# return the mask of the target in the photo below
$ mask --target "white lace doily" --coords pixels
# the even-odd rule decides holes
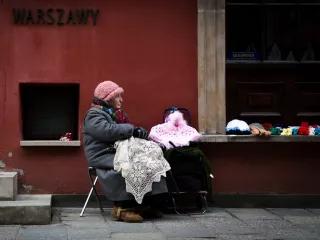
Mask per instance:
[[[164,157],[161,148],[154,142],[132,137],[129,139],[116,142],[115,146],[117,150],[114,159],[114,169],[120,172],[125,179],[126,187],[126,191],[132,194],[137,202],[141,205],[144,195],[148,192],[152,191],[152,182],[160,182],[161,176],[166,177],[166,171],[170,170],[170,166]]]

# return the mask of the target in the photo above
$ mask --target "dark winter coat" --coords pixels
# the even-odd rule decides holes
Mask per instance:
[[[97,107],[92,107],[87,113],[84,123],[83,134],[84,147],[85,153],[89,166],[96,167],[98,178],[107,198],[112,201],[118,201],[134,199],[132,195],[126,192],[125,183],[124,179],[121,174],[113,170],[113,162],[115,154],[115,150],[113,146],[116,141],[129,138],[133,135],[134,125],[122,123],[120,124],[116,123],[108,113]],[[167,192],[167,186],[164,178],[163,177],[159,183],[153,183],[152,194]]]

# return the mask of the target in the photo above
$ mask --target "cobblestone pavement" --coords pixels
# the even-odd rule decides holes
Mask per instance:
[[[49,225],[28,226],[14,225],[0,225],[0,240],[58,240],[62,239],[97,240],[108,240],[112,239],[123,240],[131,239],[135,240],[179,240],[183,239],[194,240],[196,239],[241,240],[247,239],[252,240],[278,240],[282,239],[295,240],[311,240],[320,239],[320,209],[270,209],[219,208],[209,208],[209,211],[203,215],[184,215],[166,214],[160,219],[147,220],[142,223],[128,223],[112,221],[108,208],[104,216],[101,215],[98,209],[87,209],[83,217],[79,217],[80,208],[55,208],[53,211],[53,222]]]

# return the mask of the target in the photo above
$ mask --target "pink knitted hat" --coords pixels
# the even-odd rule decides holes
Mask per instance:
[[[94,94],[94,96],[102,100],[108,101],[115,97],[115,96],[124,92],[123,88],[120,87],[115,83],[111,81],[106,81],[99,83],[95,89]]]

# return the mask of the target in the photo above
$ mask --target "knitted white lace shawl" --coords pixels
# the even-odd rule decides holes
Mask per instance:
[[[125,179],[126,187],[126,191],[132,194],[137,202],[141,205],[144,195],[148,192],[152,191],[152,182],[160,182],[161,176],[166,177],[166,171],[170,170],[170,166],[164,157],[161,148],[154,142],[132,137],[129,139],[115,142],[116,152],[114,159],[114,170],[120,172]]]

